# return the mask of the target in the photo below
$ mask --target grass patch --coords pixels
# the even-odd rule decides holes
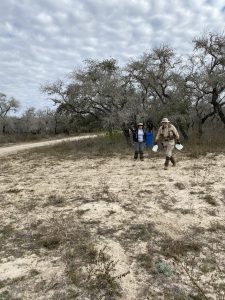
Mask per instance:
[[[96,201],[100,201],[100,200],[111,203],[120,201],[119,200],[118,195],[115,193],[111,191],[109,186],[106,182],[102,181],[100,183],[100,187],[99,191],[98,191],[93,194],[93,199]]]
[[[23,190],[15,188],[12,188],[8,190],[7,189],[6,193],[17,194],[21,192]]]
[[[169,266],[167,262],[163,261],[159,261],[159,262],[155,264],[154,269],[154,273],[162,274],[166,276],[171,276],[172,274],[172,270],[170,266]]]
[[[200,266],[200,271],[205,274],[210,273],[208,272],[213,272],[216,268],[216,261],[212,258],[208,258],[210,259],[203,259]]]
[[[221,190],[222,196],[222,201],[225,202],[225,189],[223,189]]]
[[[187,237],[183,237],[182,239],[174,240],[173,239],[169,237],[165,237],[165,238],[161,240],[160,245],[161,248],[160,253],[164,256],[170,258],[176,258],[182,256],[186,256],[188,252],[200,252],[202,247],[201,243],[191,239]]]
[[[36,269],[31,269],[30,272],[30,276],[33,277],[38,275],[41,273]]]
[[[218,153],[224,153],[224,148],[225,144],[224,135],[223,131],[217,132],[207,132],[202,136],[200,137],[194,133],[191,134],[189,138],[189,142],[183,143],[185,144],[184,151],[190,158],[199,158],[200,156],[204,156],[208,153],[214,153],[215,156]]]
[[[115,297],[120,295],[120,286],[118,280],[120,279],[115,274],[115,268],[118,262],[113,261],[105,248],[98,250],[95,246],[95,242],[88,228],[83,223],[81,224],[77,218],[72,215],[64,219],[53,219],[37,228],[37,231],[35,235],[36,247],[41,247],[53,252],[58,251],[62,252],[62,259],[65,264],[65,272],[67,280],[67,284],[73,288],[76,288],[76,292],[77,296],[90,299],[114,299]]]
[[[208,229],[209,232],[216,232],[221,231],[225,233],[225,225],[218,222],[212,222],[210,225],[210,227]]]
[[[208,195],[206,195],[202,198],[209,204],[213,206],[217,206],[219,204],[217,202],[212,195],[206,194]]]
[[[122,156],[127,155],[133,155],[133,151],[131,147],[128,146],[122,134],[120,133],[115,133],[112,135],[106,135],[88,139],[83,139],[71,142],[66,142],[58,144],[53,146],[37,148],[30,151],[31,156],[42,155],[46,157],[51,156],[49,157],[54,157],[58,159],[72,159],[95,158],[99,158],[112,157],[118,154]]]
[[[190,191],[190,194],[195,195],[204,195],[205,193],[205,191]],[[196,183],[196,185],[197,185],[197,184]]]
[[[78,209],[76,212],[79,218],[83,216],[86,212],[90,211],[90,209]]]
[[[141,267],[145,268],[148,272],[149,271],[152,269],[153,257],[147,254],[143,253],[144,254],[140,254],[136,257],[137,261]]]
[[[30,142],[36,142],[49,140],[53,140],[63,138],[68,138],[68,135],[62,133],[57,135],[50,134],[46,134],[42,133],[43,134],[22,133],[24,134],[10,134],[0,135],[0,147],[9,144],[15,144],[23,142],[23,143]],[[77,133],[75,134],[71,135],[73,136],[78,136],[79,134]]]
[[[121,296],[121,289],[118,280],[122,277],[127,275],[125,273],[118,276],[115,275],[115,269],[117,262],[112,260],[106,251],[106,247],[97,251],[91,242],[88,240],[81,239],[75,243],[71,244],[64,257],[66,264],[66,274],[71,284],[76,286],[79,290],[78,295],[84,297],[88,297],[88,299],[114,299],[119,296]]]
[[[61,260],[65,266],[65,277],[66,285],[70,288],[70,292],[65,292],[65,300],[69,294],[74,295],[76,294],[79,299],[115,299],[121,295],[120,278],[127,275],[124,273],[120,274],[116,274],[116,267],[119,262],[111,259],[110,254],[107,248],[98,249],[89,229],[85,224],[80,222],[73,214],[63,218],[52,218],[41,223],[37,223],[21,231],[16,231],[10,226],[2,227],[1,234],[4,238],[8,237],[11,239],[5,242],[12,252],[19,248],[17,255],[21,255],[27,252],[50,256],[58,256],[61,252]],[[33,268],[30,272],[30,278],[39,275],[39,271]],[[36,288],[42,291],[44,282],[43,280]],[[0,282],[0,287],[8,286],[9,282]],[[60,285],[56,282],[55,290],[59,289]],[[19,283],[14,281],[10,285],[16,285]],[[9,250],[5,248],[7,254],[9,254]],[[14,248],[12,251],[12,244]],[[77,299],[72,297],[71,299]]]
[[[121,242],[125,244],[135,243],[139,241],[148,241],[152,239],[157,233],[154,223],[149,223],[145,224],[136,224],[132,225],[125,231],[124,231],[120,237]]]
[[[186,189],[186,188],[185,184],[180,182],[177,182],[173,185],[180,190],[182,190]]]
[[[65,202],[65,198],[64,197],[60,195],[57,195],[53,194],[55,195],[50,195],[48,198],[46,205],[55,206],[63,206]]]
[[[176,210],[178,211],[182,214],[185,215],[189,214],[193,214],[194,212],[194,210],[189,208],[181,208]]]
[[[5,292],[4,290],[1,294],[0,292],[0,300],[23,300],[22,298],[18,297],[13,297],[11,293],[7,290]]]
[[[12,237],[12,235],[14,231],[14,227],[10,224],[7,225],[0,229],[0,236],[4,239],[9,238],[11,235]]]

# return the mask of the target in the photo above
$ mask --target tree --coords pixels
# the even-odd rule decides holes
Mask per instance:
[[[85,66],[82,70],[74,71],[72,74],[70,83],[67,85],[60,81],[55,82],[51,85],[46,85],[42,87],[42,91],[47,93],[52,98],[50,98],[57,106],[57,112],[65,112],[71,115],[72,114],[74,118],[79,117],[87,118],[91,117],[111,131],[116,124],[121,123],[119,113],[124,107],[127,101],[123,88],[124,83],[118,66],[116,60],[112,59],[100,61],[90,60],[85,61]]]
[[[19,101],[12,97],[8,99],[6,95],[2,93],[0,93],[0,117],[2,121],[2,133],[5,134],[6,132],[6,118],[10,112],[16,112],[20,106]]]
[[[127,71],[133,86],[139,98],[138,104],[139,108],[138,114],[146,120],[154,124],[158,123],[160,119],[166,115],[172,118],[177,124],[182,132],[184,137],[187,138],[187,128],[190,107],[190,103],[185,83],[185,75],[183,69],[183,64],[181,60],[177,58],[173,50],[168,46],[165,45],[154,49],[149,53],[145,53],[140,59],[133,61],[129,64],[128,63]]]
[[[120,128],[126,133],[130,124],[142,121],[149,124],[151,128],[157,125],[164,116],[169,117],[177,126],[185,139],[187,139],[190,126],[195,126],[197,120],[200,133],[203,125],[208,120],[216,119],[225,124],[225,83],[224,79],[225,69],[225,36],[211,33],[206,36],[194,39],[194,51],[190,58],[181,60],[170,46],[163,45],[129,62],[124,68],[120,68],[115,59],[106,59],[101,61],[93,60],[86,60],[83,69],[74,71],[70,77],[69,82],[58,81],[52,84],[48,84],[42,87],[42,91],[48,94],[57,107],[57,116],[67,116],[70,124],[75,124],[79,127],[89,123],[89,129],[94,123],[95,128],[106,128],[110,131],[114,128]]]
[[[195,108],[195,111],[199,121],[199,131],[202,135],[202,127],[207,120],[217,118],[225,125],[225,113],[223,108],[225,104],[225,82],[224,78],[225,70],[225,35],[221,35],[213,33],[208,34],[194,39],[194,53],[190,61],[190,72],[188,77],[187,86],[192,95],[192,101]]]

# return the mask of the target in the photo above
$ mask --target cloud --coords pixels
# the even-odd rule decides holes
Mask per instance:
[[[40,94],[39,89],[41,84],[63,78],[76,67],[82,65],[83,60],[90,58],[95,58],[99,59],[113,57],[117,59],[122,66],[132,57],[136,57],[149,50],[163,43],[171,45],[180,55],[185,55],[191,51],[192,47],[191,41],[195,36],[207,31],[223,31],[225,15],[224,0],[192,0],[188,1],[182,0],[114,0],[109,1],[101,0],[41,0],[37,1],[27,0],[20,1],[12,0],[1,0],[0,5],[1,14],[0,29],[0,41],[1,45],[0,54],[1,67],[0,72],[0,92],[18,98],[24,107],[34,106],[38,108],[49,105],[44,96]]]

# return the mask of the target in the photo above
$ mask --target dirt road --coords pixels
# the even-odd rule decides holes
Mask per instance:
[[[16,153],[20,151],[26,150],[34,148],[47,146],[56,144],[64,142],[69,142],[78,140],[82,139],[93,138],[97,136],[98,135],[87,135],[85,136],[79,136],[67,138],[59,139],[55,140],[38,142],[32,143],[27,143],[16,145],[4,147],[0,147],[0,157],[4,156],[4,155]]]

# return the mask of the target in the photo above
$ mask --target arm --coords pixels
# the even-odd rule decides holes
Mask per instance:
[[[178,132],[176,128],[175,127],[174,125],[172,128],[172,129],[176,139],[178,143],[180,143],[179,140],[180,137]]]

